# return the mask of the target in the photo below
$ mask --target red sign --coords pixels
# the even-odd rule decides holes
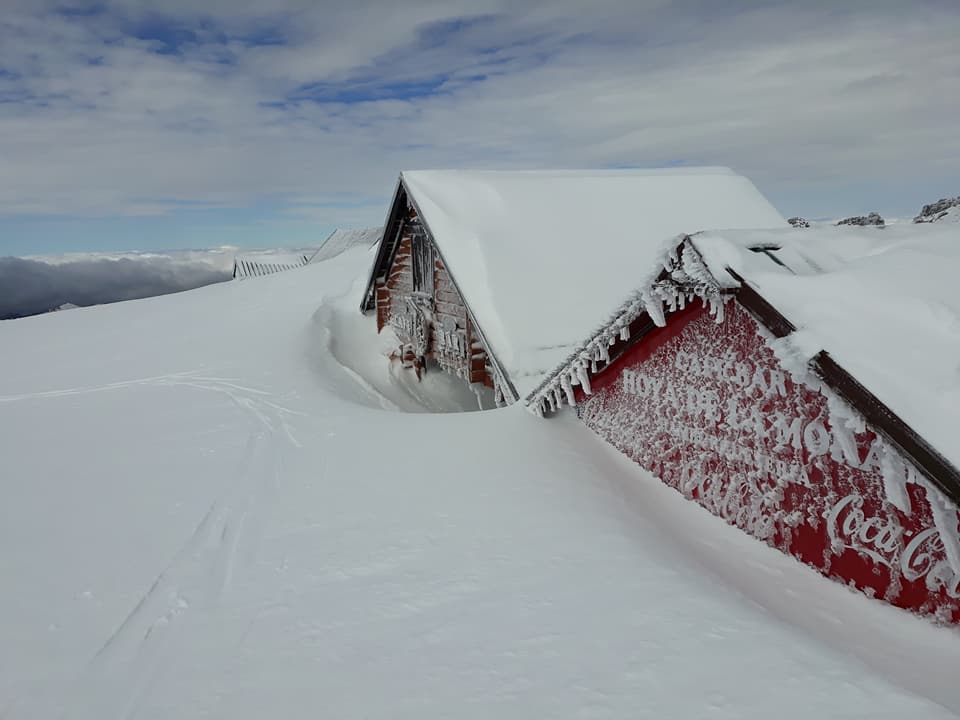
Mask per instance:
[[[743,530],[833,577],[896,605],[948,622],[960,622],[960,547],[957,512],[888,443],[863,426],[859,419],[785,371],[761,334],[758,325],[736,302],[729,302],[722,323],[699,307],[684,310],[637,344],[592,381],[592,396],[579,394],[579,415],[589,427],[667,484]]]

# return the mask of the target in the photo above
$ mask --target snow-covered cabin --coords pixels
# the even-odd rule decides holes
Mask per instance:
[[[661,253],[664,243],[680,233],[713,228],[752,228],[787,226],[782,217],[747,179],[724,168],[685,168],[657,170],[525,171],[404,171],[399,179],[360,310],[376,311],[378,332],[388,327],[397,335],[396,357],[418,371],[433,364],[468,381],[492,387],[496,404],[515,402],[537,387],[545,374],[563,360],[604,313],[629,292]]]
[[[737,527],[835,578],[894,604],[946,622],[960,622],[960,540],[957,506],[960,496],[960,307],[955,287],[960,271],[960,228],[913,225],[882,230],[837,228],[752,232],[708,232],[685,236],[647,269],[647,278],[626,301],[525,399],[537,414],[549,414],[568,402],[589,428],[670,486]]]

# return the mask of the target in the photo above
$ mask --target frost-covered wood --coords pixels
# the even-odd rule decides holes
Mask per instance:
[[[401,227],[401,236],[385,282],[377,286],[375,296],[379,330],[389,325],[399,342],[394,357],[420,374],[432,360],[443,370],[469,383],[477,383],[498,390],[497,372],[489,365],[489,356],[482,339],[474,333],[467,309],[431,239],[426,233],[414,209],[410,208]],[[502,392],[506,385],[501,383],[498,403],[512,402],[513,394]]]
[[[732,524],[834,577],[890,602],[946,622],[960,622],[960,525],[956,507],[936,487],[801,364],[797,373],[783,369],[783,346],[773,351],[776,342],[737,303],[731,303],[721,324],[703,309],[691,308],[672,319],[673,331],[656,331],[594,380],[594,391],[582,399],[577,411],[588,426],[660,479]]]
[[[576,404],[573,393],[566,391],[566,385],[580,384],[586,394],[590,394],[589,375],[598,371],[598,363],[606,364],[610,361],[609,350],[618,340],[622,342],[630,338],[630,326],[642,315],[648,315],[657,326],[665,326],[667,314],[684,309],[689,302],[699,301],[708,307],[719,323],[723,318],[723,287],[708,269],[688,236],[684,235],[671,241],[664,251],[660,265],[641,287],[582,345],[569,356],[560,369],[547,378],[526,400],[526,405],[540,415],[553,411],[563,402],[553,402],[554,407],[548,407],[548,398],[556,396],[557,387],[564,390],[564,397],[570,406]]]

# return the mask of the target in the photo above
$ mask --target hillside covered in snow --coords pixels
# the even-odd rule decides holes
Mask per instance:
[[[427,373],[422,383],[387,361],[372,318],[357,313],[372,255],[356,246],[332,258],[252,281],[220,283],[185,293],[0,323],[0,569],[0,717],[7,718],[548,718],[950,718],[960,713],[960,634],[852,592],[734,529],[644,473],[582,427],[571,412],[543,421],[517,405],[490,412],[443,412],[473,409],[477,400],[442,373]]]

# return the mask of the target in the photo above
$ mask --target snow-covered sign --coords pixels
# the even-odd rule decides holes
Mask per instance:
[[[449,274],[454,291],[444,302],[465,307],[463,324],[475,363],[488,366],[498,396],[508,403],[525,396],[539,384],[545,373],[564,359],[604,313],[632,289],[662,253],[664,245],[679,233],[713,228],[787,227],[782,217],[748,180],[724,168],[677,168],[654,170],[526,171],[422,171],[402,172],[361,308],[366,311],[407,306],[391,300],[401,279],[394,273],[410,255],[410,242],[420,231],[434,249],[437,266]],[[415,290],[404,280],[402,292]],[[381,317],[381,327],[392,323]]]
[[[960,622],[960,526],[956,504],[960,497],[960,453],[954,441],[960,428],[960,322],[960,306],[950,289],[960,267],[958,230],[910,226],[888,230],[880,240],[874,232],[834,229],[707,233],[681,238],[641,289],[526,400],[541,415],[569,401],[589,427],[665,482],[734,525],[834,577],[899,606],[949,622]]]
[[[308,263],[310,257],[308,253],[292,252],[263,251],[247,253],[236,257],[234,265],[234,278],[243,278],[264,276],[300,267]]]

